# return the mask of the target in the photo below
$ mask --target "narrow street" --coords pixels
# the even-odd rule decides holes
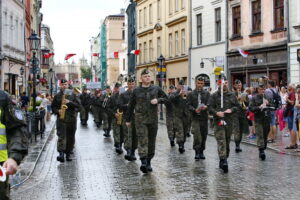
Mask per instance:
[[[168,142],[165,125],[160,125],[157,140],[156,156],[153,161],[153,173],[144,176],[139,170],[140,162],[129,162],[123,159],[124,154],[118,156],[114,151],[112,138],[106,139],[102,136],[104,132],[94,126],[91,118],[87,128],[81,127],[79,123],[76,138],[76,149],[73,161],[61,164],[56,161],[56,135],[52,135],[31,178],[19,187],[12,190],[12,199],[28,200],[39,199],[55,200],[60,199],[165,199],[283,199],[299,199],[300,157],[294,156],[277,154],[272,151],[267,151],[267,158],[265,162],[259,161],[257,149],[253,146],[243,145],[243,153],[237,154],[232,150],[229,162],[229,174],[223,174],[218,168],[218,159],[216,149],[216,140],[212,137],[208,137],[206,154],[206,160],[195,162],[192,147],[192,137],[187,139],[186,150],[185,154],[179,154],[177,148],[171,148]]]

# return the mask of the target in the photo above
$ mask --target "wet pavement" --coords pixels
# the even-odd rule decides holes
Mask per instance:
[[[300,193],[299,189],[300,183],[300,157],[281,154],[268,150],[266,161],[259,161],[258,156],[258,151],[256,147],[251,145],[242,145],[243,152],[239,154],[232,151],[229,160],[229,174],[223,174],[219,169],[215,137],[208,137],[206,154],[206,160],[195,162],[192,147],[192,137],[187,139],[185,154],[179,154],[177,147],[170,147],[167,137],[166,127],[160,123],[158,135],[156,154],[153,160],[153,170],[151,174],[144,175],[139,171],[140,161],[130,162],[123,159],[124,154],[118,156],[114,151],[112,138],[104,139],[102,130],[95,128],[91,118],[87,128],[82,127],[78,124],[76,139],[76,148],[73,161],[61,164],[56,161],[56,142],[57,138],[54,133],[50,137],[33,174],[27,182],[12,190],[12,199],[22,199],[26,200],[43,199],[118,199],[218,199],[299,199]],[[232,142],[231,150],[235,150]]]

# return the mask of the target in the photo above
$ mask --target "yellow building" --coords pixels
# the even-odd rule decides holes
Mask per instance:
[[[153,83],[157,83],[156,77],[157,71],[157,58],[161,55],[165,56],[166,62],[167,74],[164,84],[167,88],[170,84],[176,85],[180,79],[184,79],[187,85],[188,69],[188,61],[189,35],[189,22],[188,18],[189,8],[189,0],[136,0],[137,5],[136,9],[137,13],[137,48],[141,50],[140,54],[137,58],[137,77],[139,77],[143,68],[148,68],[153,78]]]

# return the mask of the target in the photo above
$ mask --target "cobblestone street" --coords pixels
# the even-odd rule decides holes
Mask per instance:
[[[186,150],[185,154],[179,154],[177,147],[171,148],[168,141],[165,125],[160,125],[157,140],[156,156],[153,161],[153,167],[154,171],[150,174],[144,175],[139,171],[140,161],[130,162],[123,159],[124,154],[118,156],[113,149],[113,139],[104,139],[102,130],[95,128],[91,118],[87,128],[81,127],[79,123],[76,138],[76,149],[73,161],[61,164],[56,161],[56,135],[51,136],[33,174],[29,180],[20,186],[12,190],[12,199],[22,199],[26,200],[41,199],[54,200],[61,199],[177,199],[287,199],[299,199],[300,157],[296,156],[278,154],[272,151],[267,151],[267,158],[265,162],[258,160],[258,151],[255,146],[242,145],[243,152],[239,154],[232,151],[229,160],[229,174],[223,174],[218,167],[218,160],[215,138],[208,137],[206,154],[206,161],[195,161],[192,146],[192,137],[187,139]],[[230,147],[234,151],[234,146]]]

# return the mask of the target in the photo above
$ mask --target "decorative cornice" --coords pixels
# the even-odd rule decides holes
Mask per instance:
[[[193,9],[195,11],[201,10],[205,7],[204,6],[200,6]]]
[[[187,16],[183,16],[181,17],[166,23],[165,25],[169,27],[170,27],[182,22],[187,21]]]
[[[186,55],[179,57],[175,57],[166,59],[165,63],[167,64],[183,61],[187,61],[188,59],[188,55]]]
[[[140,33],[139,33],[135,36],[140,37],[141,37],[148,34],[153,33],[153,29],[149,29],[144,31]]]
[[[213,5],[215,5],[222,2],[224,0],[216,0],[210,3]]]

